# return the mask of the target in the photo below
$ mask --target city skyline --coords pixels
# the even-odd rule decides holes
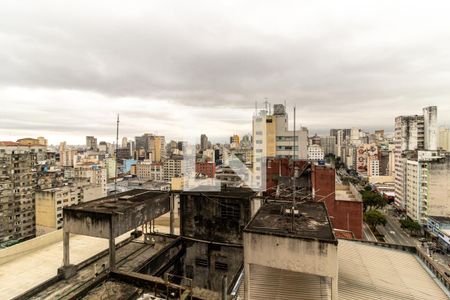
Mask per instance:
[[[310,133],[324,133],[327,129],[357,127],[367,130],[382,129],[393,132],[393,120],[397,115],[416,114],[423,106],[434,105],[439,106],[439,121],[448,126],[450,118],[449,89],[446,76],[450,63],[446,50],[450,40],[450,27],[446,13],[448,4],[443,2],[433,7],[411,2],[378,2],[372,6],[357,2],[343,8],[340,3],[314,4],[291,2],[282,6],[272,3],[227,4],[200,2],[195,5],[184,3],[159,5],[141,4],[138,9],[132,4],[101,2],[94,3],[97,13],[88,13],[94,4],[73,6],[47,0],[45,4],[7,2],[2,7],[0,37],[0,100],[3,105],[0,114],[0,138],[44,135],[53,143],[64,140],[81,143],[86,134],[113,139],[115,114],[120,113],[123,121],[121,129],[122,135],[131,137],[142,132],[153,132],[178,139],[198,136],[202,133],[225,140],[233,133],[245,134],[251,131],[250,118],[257,100],[261,107],[266,98],[273,104],[286,102],[290,113],[294,104],[297,108],[297,123],[309,128]],[[204,128],[214,128],[214,134],[205,132]],[[185,133],[186,123],[193,128]],[[408,13],[402,8],[408,3]],[[433,22],[416,22],[425,19]]]

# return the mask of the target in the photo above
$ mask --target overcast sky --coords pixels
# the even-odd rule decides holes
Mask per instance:
[[[330,128],[360,127],[366,129],[382,128],[391,131],[395,116],[403,114],[419,114],[424,106],[437,105],[439,122],[450,126],[450,1],[444,1],[222,1],[56,1],[14,1],[0,1],[0,140],[13,140],[18,137],[44,135],[52,144],[64,140],[70,143],[84,143],[86,135],[94,135],[110,141],[114,139],[116,113],[121,114],[121,136],[133,137],[148,131],[178,139],[206,134],[217,139],[250,132],[255,102],[288,103],[290,113],[294,104],[297,108],[297,123],[309,128],[311,134],[324,132]]]

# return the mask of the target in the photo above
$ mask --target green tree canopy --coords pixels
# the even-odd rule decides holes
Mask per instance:
[[[383,226],[387,223],[387,219],[386,218],[380,211],[373,209],[370,210],[364,213],[364,220],[372,229],[376,227],[378,225],[383,225]]]
[[[421,225],[417,222],[409,218],[404,219],[400,220],[400,223],[402,228],[410,231],[410,233],[417,232],[421,230]]]
[[[366,186],[363,191],[361,191],[362,198],[363,202],[364,211],[366,211],[369,209],[377,208],[378,209],[383,208],[387,203],[385,199],[378,193],[374,191],[369,187],[371,186]]]

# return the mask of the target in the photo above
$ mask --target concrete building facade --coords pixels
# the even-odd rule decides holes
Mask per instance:
[[[20,240],[35,237],[35,189],[37,181],[36,176],[36,167],[37,161],[36,154],[26,151],[13,151],[9,154],[0,144],[0,242],[4,242],[12,240]]]

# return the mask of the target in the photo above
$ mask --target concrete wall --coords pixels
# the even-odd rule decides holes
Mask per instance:
[[[435,162],[432,162],[430,166],[429,178],[428,193],[428,209],[427,214],[430,216],[441,216],[450,217],[450,156],[449,158],[440,160]]]
[[[234,243],[238,244],[242,243],[242,228],[250,221],[251,215],[250,199],[245,197],[241,198],[223,198],[210,195],[206,197],[198,195],[181,194],[180,199],[180,227],[181,235],[205,240],[214,240],[215,242]]]
[[[337,245],[330,243],[320,242],[316,240],[309,240],[297,238],[290,238],[273,235],[266,235],[244,232],[244,258],[245,264],[255,264],[273,268],[281,269],[329,277],[337,277],[338,273],[338,268]]]
[[[113,225],[113,235],[116,237],[166,213],[170,210],[169,192],[156,196],[149,196],[149,199],[142,202],[138,205],[124,209],[119,212],[115,212],[113,207],[110,213],[105,213],[87,210],[81,210],[73,208],[64,208],[64,227],[71,233],[103,238],[109,238],[110,232],[110,222],[112,219]]]
[[[85,235],[94,237],[105,238],[109,238],[110,234],[110,221],[113,215],[108,214],[93,212],[71,210],[65,208],[63,218],[64,222],[63,226],[71,233]]]
[[[56,212],[55,193],[48,191],[37,191],[36,194],[36,226],[50,227],[56,229]]]
[[[242,255],[243,249],[239,247],[229,247],[197,242],[193,243],[186,242],[186,252],[184,260],[184,275],[193,279],[193,285],[197,287],[209,289],[216,291],[221,291],[223,275],[228,275],[228,283],[231,283],[232,275],[236,274],[243,262],[243,257]],[[208,266],[202,266],[198,264],[198,259],[204,262],[208,261]],[[218,263],[222,266],[226,266],[227,269],[219,268]],[[190,269],[191,274],[186,273]]]
[[[369,179],[369,183],[373,184],[377,183],[394,182],[395,178],[392,176],[370,176]]]
[[[40,249],[52,244],[62,241],[62,230],[58,230],[20,243],[6,248],[4,249],[0,249],[0,265],[11,261],[30,252]]]

